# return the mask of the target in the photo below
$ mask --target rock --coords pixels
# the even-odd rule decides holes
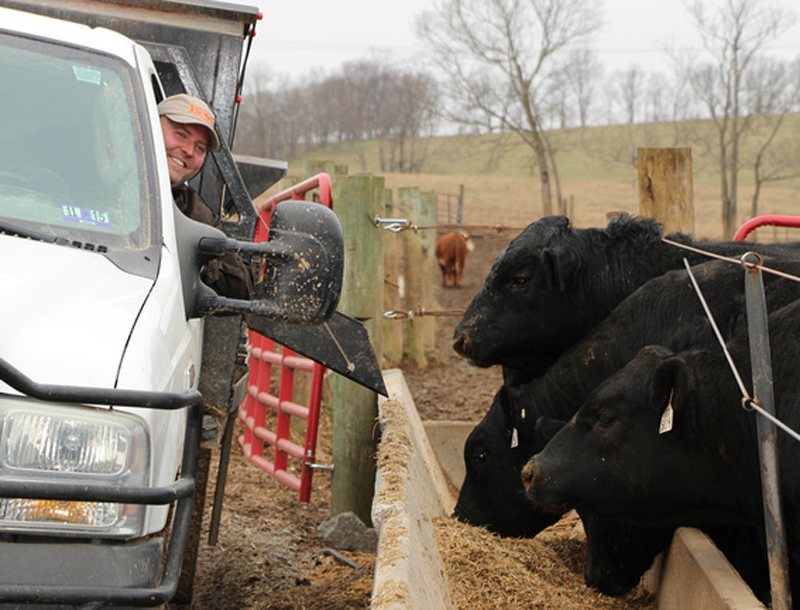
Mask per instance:
[[[317,537],[327,545],[340,550],[368,553],[376,553],[378,537],[375,528],[369,528],[352,512],[345,512],[320,523],[317,529]]]

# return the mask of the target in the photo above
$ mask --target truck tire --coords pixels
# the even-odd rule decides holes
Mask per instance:
[[[201,447],[198,456],[196,487],[193,509],[187,543],[176,593],[172,601],[175,605],[190,605],[192,600],[193,586],[202,532],[204,510],[212,450],[206,447]]]

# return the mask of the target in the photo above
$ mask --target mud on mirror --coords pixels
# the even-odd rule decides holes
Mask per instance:
[[[342,286],[344,258],[344,243],[341,225],[333,212],[325,206],[304,201],[288,200],[278,203],[274,208],[271,219],[268,244],[274,248],[274,255],[264,257],[263,277],[256,285],[255,300],[270,302],[286,313],[287,321],[303,324],[316,324],[326,320],[332,316],[338,304]]]
[[[268,241],[259,243],[244,242],[224,237],[222,233],[209,227],[202,227],[203,234],[199,241],[199,258],[201,262],[230,251],[251,256],[264,273],[258,273],[254,298],[249,301],[209,295],[210,289],[198,295],[192,315],[199,317],[232,313],[250,314],[293,324],[316,325],[328,320],[336,311],[342,287],[344,244],[342,228],[336,215],[326,206],[304,201],[288,200],[276,204],[272,214]]]

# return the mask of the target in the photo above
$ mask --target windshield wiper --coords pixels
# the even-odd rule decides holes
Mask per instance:
[[[68,239],[52,234],[48,234],[38,231],[18,226],[4,221],[0,221],[0,233],[4,233],[32,239],[48,243],[53,243],[63,245],[67,245],[70,243]]]

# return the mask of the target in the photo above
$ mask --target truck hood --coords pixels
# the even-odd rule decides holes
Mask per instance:
[[[0,235],[0,250],[4,264],[0,269],[0,343],[3,347],[0,356],[36,382],[99,387],[114,387],[120,362],[134,324],[152,286],[151,280],[123,272],[101,254],[12,236]]]

